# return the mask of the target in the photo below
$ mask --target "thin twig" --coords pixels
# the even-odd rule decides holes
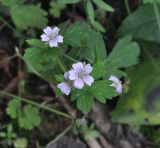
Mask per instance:
[[[0,95],[3,96],[9,96],[10,97],[19,99],[19,100],[30,104],[35,106],[39,108],[41,108],[48,111],[56,114],[62,116],[69,118],[73,120],[72,116],[71,116],[68,114],[57,110],[52,108],[49,108],[49,107],[45,105],[41,105],[33,101],[29,100],[25,98],[20,97],[10,93],[4,91],[0,91]]]
[[[62,96],[57,98],[59,99],[58,100],[61,104],[62,105],[63,105],[65,109],[66,109],[68,113],[72,115],[74,119],[76,116],[76,111],[67,103],[66,99]],[[56,90],[56,86],[55,88],[54,84],[52,84],[51,82],[49,83],[51,88],[53,91],[54,93]]]
[[[124,0],[126,10],[128,15],[132,12],[131,11],[130,9],[128,0]]]

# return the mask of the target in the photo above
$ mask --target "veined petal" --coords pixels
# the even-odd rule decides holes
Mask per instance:
[[[109,79],[110,80],[116,83],[119,83],[119,79],[115,76],[111,75]]]
[[[71,89],[70,85],[66,82],[63,82],[57,85],[57,86],[62,92],[63,93],[67,95],[69,95],[69,94],[71,90]]]
[[[44,34],[42,34],[41,37],[42,41],[49,41],[50,39],[48,35]]]
[[[82,89],[84,85],[84,83],[82,79],[79,78],[75,80],[74,83],[74,87],[78,89]]]
[[[122,93],[122,87],[121,82],[116,88],[116,90],[118,93]]]
[[[49,46],[52,47],[58,47],[58,44],[54,39],[49,41]]]
[[[74,80],[78,79],[78,72],[74,70],[70,70],[69,73],[69,78],[70,80]]]
[[[83,69],[83,63],[81,62],[77,62],[79,63],[76,63],[72,65],[73,69],[77,71],[77,72],[82,69]]]
[[[88,65],[85,65],[83,69],[86,74],[90,74],[91,73],[93,69],[90,64],[86,64]]]
[[[94,82],[94,78],[92,76],[88,75],[87,75],[83,77],[83,80],[87,85],[92,86],[90,85]]]
[[[49,36],[53,34],[53,31],[51,27],[47,27],[43,29],[43,32],[48,35],[49,35]]]
[[[67,80],[69,80],[69,72],[65,72],[64,74],[64,78]]]
[[[59,35],[58,34],[55,38],[56,41],[60,43],[63,43],[63,36]]]
[[[52,32],[55,36],[59,34],[58,33],[60,29],[58,27],[54,27],[52,30]]]

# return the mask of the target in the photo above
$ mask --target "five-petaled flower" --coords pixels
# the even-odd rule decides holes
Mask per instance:
[[[109,86],[111,86],[115,87],[117,92],[120,93],[122,93],[122,85],[120,80],[115,76],[111,75],[109,79],[110,80],[114,82]]]
[[[71,87],[69,82],[67,82],[69,79],[69,72],[67,72],[64,74],[64,78],[66,79],[66,82],[63,82],[57,85],[57,86],[62,92],[63,93],[67,95],[69,95],[71,90]]]
[[[59,35],[58,34],[60,29],[57,27],[52,28],[50,27],[45,27],[47,28],[43,29],[43,33],[44,32],[41,36],[42,41],[44,41],[48,43],[50,47],[58,47],[58,43],[63,43],[63,36]]]
[[[72,67],[73,69],[69,71],[69,79],[74,81],[74,84],[73,84],[75,88],[80,89],[82,89],[85,83],[86,84],[89,86],[92,86],[90,85],[94,82],[94,78],[89,74],[91,73],[93,69],[90,64],[85,64],[81,62],[79,62],[72,65]]]

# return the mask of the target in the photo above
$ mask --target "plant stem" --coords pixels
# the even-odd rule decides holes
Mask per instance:
[[[66,68],[65,67],[59,58],[57,58],[57,61],[61,69],[64,73],[66,72]]]
[[[0,20],[7,26],[8,26],[8,28],[12,29],[10,30],[14,30],[14,28],[1,16],[0,16]]]
[[[7,96],[19,99],[21,101],[28,103],[37,107],[40,108],[44,109],[48,111],[56,114],[62,116],[72,119],[73,119],[72,116],[69,115],[69,114],[59,111],[55,109],[49,108],[49,107],[45,105],[41,105],[33,101],[29,100],[25,98],[20,97],[13,94],[8,93],[3,91],[0,91],[0,95],[5,96]]]
[[[156,18],[159,29],[160,29],[160,16],[157,4],[154,2],[153,1],[153,5]]]
[[[0,65],[13,59],[18,56],[16,55],[18,54],[15,54],[11,56],[1,61],[0,60]]]
[[[131,11],[130,9],[128,0],[124,0],[126,10],[128,15],[132,12]]]

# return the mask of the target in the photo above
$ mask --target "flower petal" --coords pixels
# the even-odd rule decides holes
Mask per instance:
[[[63,93],[67,95],[69,95],[69,94],[71,90],[71,89],[70,85],[66,82],[63,82],[57,85],[57,86],[62,92]]]
[[[59,34],[58,33],[60,29],[58,27],[54,27],[52,30],[52,32],[55,36]]]
[[[53,31],[51,27],[47,27],[43,29],[43,32],[48,35],[49,35],[49,36],[53,34]]]
[[[69,73],[69,78],[70,80],[74,80],[78,79],[78,72],[74,70],[70,70]]]
[[[116,83],[119,83],[119,79],[115,76],[111,75],[109,79],[110,80]]]
[[[94,82],[94,78],[92,76],[88,75],[87,75],[83,77],[83,80],[87,85],[92,86],[90,85]]]
[[[63,43],[63,36],[59,35],[58,34],[55,38],[56,41],[60,43]]]
[[[74,87],[78,89],[82,89],[84,85],[84,83],[82,79],[79,78],[75,80],[74,83]]]
[[[121,82],[116,88],[116,90],[118,93],[122,93],[122,87]]]
[[[49,46],[52,47],[58,47],[58,44],[54,39],[49,41]]]
[[[44,34],[42,34],[41,37],[42,41],[49,41],[50,39],[48,35]]]
[[[92,68],[90,64],[86,64],[88,65],[85,65],[83,69],[86,74],[90,74],[92,72],[93,68],[93,66]]]
[[[81,62],[77,62],[79,63],[76,63],[72,65],[73,69],[77,71],[77,72],[82,69],[83,69],[83,63]]]
[[[69,72],[65,72],[64,74],[64,78],[67,80],[69,80]]]

